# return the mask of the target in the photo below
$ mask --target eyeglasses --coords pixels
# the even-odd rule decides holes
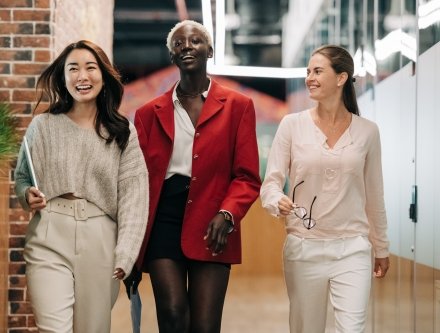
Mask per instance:
[[[310,213],[308,217],[307,211],[304,207],[300,206],[294,208],[294,214],[303,221],[303,224],[305,228],[309,230],[315,226],[316,225],[316,221],[312,218],[312,208],[314,203],[318,196],[314,196],[314,197],[309,210]],[[298,186],[304,183],[304,181],[302,181],[295,185],[293,189],[292,201],[295,202],[295,191]]]

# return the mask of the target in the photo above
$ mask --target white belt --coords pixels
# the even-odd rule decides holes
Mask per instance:
[[[57,197],[48,201],[46,208],[48,212],[55,212],[60,213],[65,215],[74,216],[76,220],[86,220],[89,218],[93,217],[106,215],[106,213],[93,203],[89,202],[85,199],[77,199],[71,200]]]

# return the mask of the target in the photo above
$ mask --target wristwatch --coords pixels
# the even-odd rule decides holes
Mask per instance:
[[[234,229],[234,225],[233,218],[231,213],[225,210],[221,210],[217,213],[223,215],[224,219],[230,224],[230,226],[228,230],[228,234],[232,232]]]

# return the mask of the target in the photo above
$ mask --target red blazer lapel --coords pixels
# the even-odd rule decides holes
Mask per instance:
[[[172,142],[174,139],[174,108],[172,100],[172,96],[173,88],[164,94],[162,98],[158,100],[154,107],[154,111],[156,114],[159,122],[162,127],[164,132],[170,139]]]
[[[208,96],[205,102],[199,119],[197,125],[198,126],[202,125],[203,123],[207,121],[214,116],[218,112],[223,109],[225,100],[226,100],[226,95],[224,89],[220,88],[222,87],[211,78],[212,81]]]

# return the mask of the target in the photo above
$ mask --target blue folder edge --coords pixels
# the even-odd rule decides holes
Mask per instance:
[[[133,292],[133,287],[131,287],[130,290],[130,310],[131,314],[132,324],[133,333],[140,333],[141,321],[141,316],[142,306],[141,299],[139,293],[139,291]]]

